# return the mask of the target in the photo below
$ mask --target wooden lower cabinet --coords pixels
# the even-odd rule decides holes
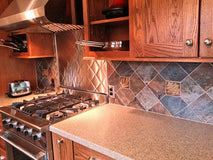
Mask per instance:
[[[54,156],[54,160],[73,160],[73,142],[70,140],[56,134],[52,133],[53,148]]]
[[[54,133],[52,133],[53,148],[54,156],[54,160],[112,160],[112,158],[111,158],[93,150],[72,141],[56,134]]]
[[[100,153],[86,147],[74,142],[74,159],[77,160],[112,160],[112,158],[106,156]]]
[[[2,160],[6,160],[6,152],[5,143],[1,138],[0,141],[0,158],[4,157],[4,159]],[[2,120],[1,115],[0,113],[0,133],[2,133],[3,129],[2,122],[1,124]]]

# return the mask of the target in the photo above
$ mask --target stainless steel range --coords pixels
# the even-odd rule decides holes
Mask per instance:
[[[107,102],[107,97],[105,94],[75,90],[66,89],[63,93],[51,95],[42,96],[42,97],[35,98],[29,101],[24,100],[23,102],[16,102],[9,106],[1,107],[0,112],[2,116],[2,120],[4,131],[0,136],[6,143],[7,149],[7,156],[8,160],[22,160],[26,159],[27,160],[31,159],[40,160],[53,160],[51,134],[49,130],[49,126],[54,123],[56,123],[67,118],[88,110],[96,106]],[[15,155],[16,152],[19,152],[17,159]],[[20,153],[22,153],[24,157],[20,158]]]

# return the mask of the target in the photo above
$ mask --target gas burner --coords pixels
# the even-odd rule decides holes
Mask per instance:
[[[68,117],[72,116],[76,114],[84,111],[98,104],[98,101],[93,100],[90,98],[84,99],[77,96],[71,95],[67,93],[63,93],[59,94],[43,96],[40,96],[29,101],[24,100],[23,102],[15,103],[12,105],[18,110],[29,116],[36,117],[44,118],[45,119],[52,122],[61,118]]]

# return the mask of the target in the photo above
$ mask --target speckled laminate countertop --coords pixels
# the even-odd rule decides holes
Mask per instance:
[[[11,98],[6,95],[1,95],[0,98],[0,107],[3,106],[10,105],[14,102],[20,102],[24,100],[24,99],[26,100],[30,100],[34,97],[36,97],[37,99],[38,96],[47,95],[47,94],[47,93],[44,94],[38,94],[34,95],[36,94],[31,94],[26,96],[15,98]],[[49,93],[48,94],[54,94],[56,92],[51,92]]]
[[[90,148],[107,155],[115,159],[159,160],[213,160],[213,126],[211,125],[194,122],[170,117],[138,110],[118,105],[106,104],[63,121],[50,126],[51,131]]]

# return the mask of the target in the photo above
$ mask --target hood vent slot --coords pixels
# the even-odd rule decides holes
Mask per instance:
[[[84,27],[80,25],[74,25],[66,24],[56,23],[52,23],[50,24],[42,25],[41,27],[48,30],[52,32],[61,32],[65,31],[74,30],[83,29]]]

